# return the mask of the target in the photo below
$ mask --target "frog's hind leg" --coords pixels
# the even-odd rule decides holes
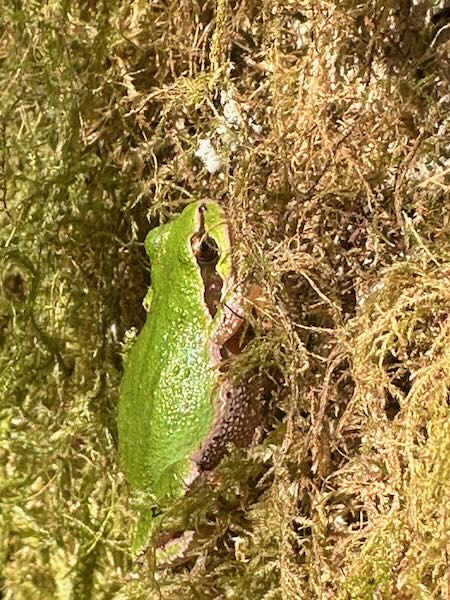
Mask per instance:
[[[252,380],[235,387],[231,383],[223,385],[219,404],[220,412],[210,433],[200,448],[193,457],[200,471],[209,471],[215,468],[227,452],[229,443],[233,443],[238,447],[246,447],[251,444],[256,430],[261,420],[261,404],[263,389],[258,389],[257,381]]]
[[[227,359],[240,353],[245,345],[248,331],[245,316],[245,303],[251,308],[259,292],[255,285],[243,298],[243,291],[238,287],[227,296],[226,300],[222,305],[217,328],[211,345],[213,350],[213,358],[221,372],[221,376],[217,392],[220,396],[214,404],[218,407],[214,423],[208,436],[193,457],[200,472],[213,470],[226,454],[229,443],[234,443],[238,447],[247,447],[252,443],[256,429],[261,421],[261,408],[265,394],[265,386],[261,377],[254,376],[246,381],[236,384],[229,377]]]

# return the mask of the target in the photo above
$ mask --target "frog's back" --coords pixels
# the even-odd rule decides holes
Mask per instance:
[[[185,253],[189,247],[178,246],[185,233],[175,222],[165,226],[163,240],[158,240],[157,256],[152,255],[152,297],[150,311],[145,325],[129,354],[121,389],[118,417],[120,452],[124,470],[132,486],[138,489],[152,492],[159,498],[171,491],[165,488],[178,484],[176,479],[187,475],[188,458],[197,448],[198,441],[205,437],[214,419],[211,392],[214,381],[213,365],[208,350],[208,332],[210,317],[197,299],[203,285],[199,271]],[[171,251],[175,244],[176,252]]]

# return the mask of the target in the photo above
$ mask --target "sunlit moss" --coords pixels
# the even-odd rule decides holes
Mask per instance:
[[[344,599],[445,597],[448,583],[446,537],[449,519],[450,384],[448,142],[447,47],[441,40],[442,17],[434,3],[416,2],[406,12],[394,3],[329,2],[229,1],[18,2],[5,1],[0,41],[0,284],[0,534],[1,594],[5,599],[138,598],[316,599],[329,596]],[[141,304],[150,280],[142,242],[149,228],[173,215],[194,197],[213,197],[225,206],[234,230],[236,270],[261,290],[252,320],[253,339],[231,369],[236,377],[265,372],[272,388],[264,404],[265,423],[257,444],[248,453],[233,451],[219,468],[215,485],[181,502],[170,517],[197,531],[199,543],[190,560],[174,569],[156,572],[151,559],[132,565],[128,549],[133,514],[116,452],[115,414],[126,331],[142,326],[145,314]],[[208,139],[223,166],[210,175],[196,153],[201,139]]]

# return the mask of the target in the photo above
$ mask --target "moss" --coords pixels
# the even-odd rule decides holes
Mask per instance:
[[[366,600],[379,596],[386,599],[395,598],[395,566],[399,561],[404,543],[404,534],[401,524],[392,520],[388,527],[383,531],[378,530],[376,535],[365,543],[364,548],[359,556],[349,565],[348,574],[338,594],[342,598],[360,598]]]
[[[448,190],[448,47],[437,2],[289,2],[277,0],[126,2],[62,0],[19,3],[9,0],[2,6],[0,136],[0,374],[0,587],[3,598],[261,598],[413,598],[446,597],[450,418],[448,404],[450,364]],[[141,328],[145,315],[141,304],[149,285],[148,267],[142,243],[149,228],[171,217],[194,197],[213,197],[225,206],[235,233],[235,263],[241,277],[259,285],[258,316],[251,317],[254,337],[232,368],[236,377],[268,373],[272,389],[265,406],[266,421],[258,444],[247,453],[233,451],[218,470],[217,484],[181,503],[170,517],[197,531],[199,544],[190,561],[171,570],[155,572],[153,561],[132,564],[128,550],[132,516],[127,489],[117,461],[115,415],[124,343],[131,328]],[[201,139],[209,139],[223,166],[211,175],[196,154]]]

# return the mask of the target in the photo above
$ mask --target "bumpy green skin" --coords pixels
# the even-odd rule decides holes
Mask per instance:
[[[129,353],[121,389],[118,412],[119,451],[123,468],[129,482],[134,489],[152,497],[160,508],[169,506],[186,491],[183,482],[192,468],[190,458],[210,432],[215,416],[215,405],[218,395],[217,372],[212,359],[210,344],[221,317],[220,309],[212,319],[204,300],[204,286],[199,267],[191,247],[191,238],[198,231],[200,219],[199,207],[206,204],[202,201],[189,204],[176,220],[152,230],[147,237],[145,246],[151,262],[152,289],[147,298],[150,302],[149,313],[144,327]],[[205,231],[216,241],[220,255],[216,270],[225,281],[230,274],[231,266],[229,233],[223,213],[217,204],[209,201],[203,214]],[[149,516],[141,515],[142,520],[151,521]]]

